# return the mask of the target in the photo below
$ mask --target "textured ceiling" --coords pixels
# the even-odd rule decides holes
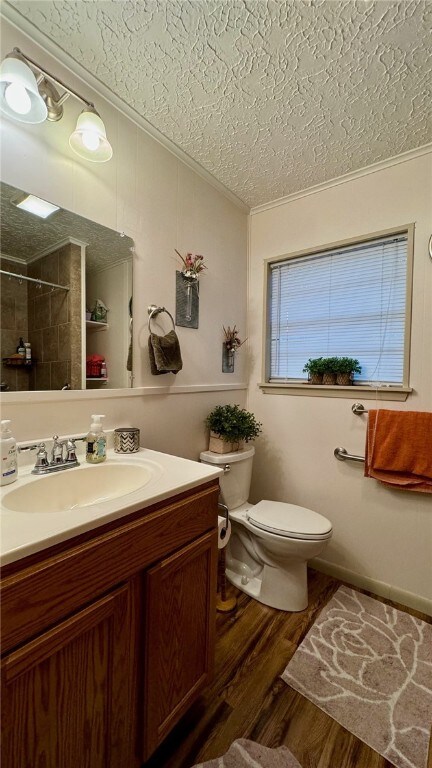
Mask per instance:
[[[60,209],[45,220],[17,207],[12,202],[22,195],[22,191],[4,183],[0,183],[0,232],[1,254],[28,262],[32,260],[35,256],[69,237],[86,242],[86,267],[87,271],[101,269],[122,260],[132,259],[133,240],[126,236],[122,236],[115,231],[84,218],[64,209]]]
[[[432,140],[430,115],[431,91],[431,50],[432,2],[417,0],[197,0],[11,0],[18,11],[251,207],[284,196],[425,144]]]

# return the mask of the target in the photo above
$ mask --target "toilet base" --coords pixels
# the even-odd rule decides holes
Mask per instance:
[[[305,610],[308,604],[307,575],[307,562],[293,562],[287,569],[273,568],[268,565],[264,565],[260,573],[256,575],[241,562],[231,557],[226,569],[226,576],[229,582],[246,594],[269,607],[291,612],[297,612]]]

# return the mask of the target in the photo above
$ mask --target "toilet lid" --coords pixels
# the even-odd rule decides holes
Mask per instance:
[[[332,532],[332,526],[329,520],[323,516],[309,509],[287,503],[264,500],[249,509],[247,516],[250,523],[261,529],[286,537],[304,539],[328,539]]]

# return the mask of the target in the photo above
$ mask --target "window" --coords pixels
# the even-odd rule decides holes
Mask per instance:
[[[268,261],[267,352],[267,382],[305,382],[308,378],[302,369],[309,358],[324,357],[352,357],[358,359],[362,369],[355,382],[381,384],[400,387],[408,385],[408,351],[410,310],[411,260],[413,226],[396,231],[319,250]]]

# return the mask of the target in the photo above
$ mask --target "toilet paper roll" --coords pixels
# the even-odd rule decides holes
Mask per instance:
[[[218,548],[221,549],[225,547],[229,540],[231,533],[231,522],[228,523],[228,529],[226,526],[226,520],[225,516],[218,516]]]

